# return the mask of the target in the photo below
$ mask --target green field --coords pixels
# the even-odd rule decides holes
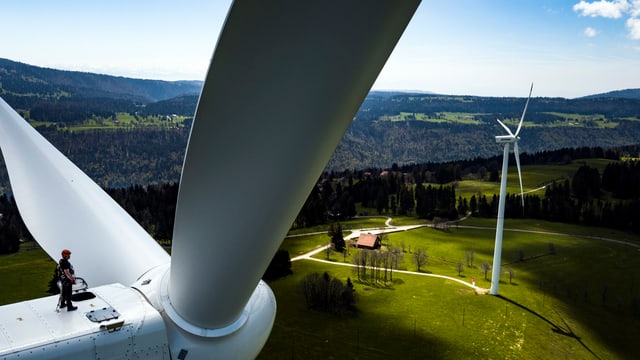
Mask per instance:
[[[552,127],[578,127],[601,128],[601,129],[617,127],[621,121],[639,121],[640,119],[632,116],[612,119],[603,114],[583,114],[552,112],[543,112],[541,113],[555,116],[559,119],[554,122],[543,124],[527,121],[523,123],[523,127],[537,127],[541,126]],[[401,112],[399,113],[380,116],[378,121],[390,121],[394,122],[403,121],[422,121],[434,123],[449,123],[473,125],[478,125],[484,122],[478,119],[492,114],[482,113],[456,112],[439,112],[432,114],[428,114],[416,112]],[[502,118],[501,120],[506,124],[510,126],[517,126],[521,118]]]
[[[471,218],[444,231],[427,227],[384,236],[384,246],[405,244],[405,251],[398,268],[416,272],[412,252],[420,248],[427,252],[430,261],[420,274],[394,272],[392,282],[358,281],[351,267],[345,265],[342,254],[331,254],[331,264],[305,260],[293,262],[293,275],[269,283],[279,303],[276,321],[270,337],[260,356],[261,359],[379,359],[470,358],[523,359],[625,359],[635,357],[635,340],[640,337],[640,251],[635,246],[602,240],[611,239],[640,245],[640,236],[611,230],[529,220],[506,220],[500,293],[502,297],[477,294],[472,288],[453,281],[426,275],[445,275],[469,283],[474,276],[479,287],[489,288],[491,272],[486,281],[479,264],[492,261],[495,220]],[[54,265],[44,252],[31,244],[25,244],[19,253],[0,256],[0,304],[44,296]],[[326,272],[344,282],[349,277],[355,285],[358,311],[352,315],[339,316],[308,310],[300,289],[301,280],[311,272]],[[329,237],[318,226],[316,235],[290,237],[284,240],[281,248],[289,250],[292,257],[326,244]],[[342,223],[344,229],[382,227],[385,218],[365,218]],[[468,250],[474,250],[474,263],[468,267],[464,256]],[[412,218],[400,218],[392,224],[408,224]],[[461,261],[465,266],[459,277],[456,265]],[[512,269],[514,276],[510,282],[506,268]],[[327,253],[321,252],[316,258],[325,259]],[[554,253],[549,252],[549,244],[553,244]]]
[[[190,117],[174,115],[168,116],[161,115],[139,116],[126,113],[117,113],[115,118],[95,116],[86,120],[79,124],[72,125],[67,128],[70,131],[105,130],[125,129],[129,130],[135,128],[172,128],[185,126],[184,122]],[[30,121],[30,124],[35,127],[42,126],[60,126],[60,124],[51,122]],[[61,129],[66,128],[62,125]]]
[[[562,182],[569,180],[570,182],[573,176],[579,167],[586,164],[590,167],[598,169],[601,175],[607,164],[611,163],[611,160],[603,159],[589,159],[574,161],[568,164],[546,165],[525,165],[521,167],[523,183],[523,189],[525,193],[532,192],[540,196],[544,196],[544,190],[540,188],[555,181]],[[483,194],[490,197],[494,194],[499,194],[500,182],[489,182],[485,180],[463,180],[456,182],[456,196],[461,196],[468,199],[473,195],[477,196]],[[520,188],[517,169],[514,165],[509,167],[507,178],[507,192],[511,194],[520,194]],[[440,186],[436,184],[432,186]]]
[[[49,279],[51,280],[56,264],[47,254],[33,243],[30,243],[21,245],[21,250],[17,253],[5,255],[0,255],[0,298],[0,304],[6,304],[41,297],[50,296],[47,292]]]
[[[522,229],[575,235],[542,234],[506,230],[504,239],[503,268],[511,267],[516,275],[511,281],[503,271],[500,292],[505,298],[476,294],[471,288],[452,281],[415,274],[394,273],[392,283],[357,282],[351,267],[341,266],[342,254],[331,255],[335,265],[304,260],[292,263],[294,274],[270,283],[277,297],[278,311],[273,331],[260,357],[264,359],[301,358],[345,358],[382,359],[392,357],[407,359],[438,358],[514,358],[523,359],[560,358],[596,359],[631,358],[634,353],[634,340],[640,336],[640,252],[631,246],[578,236],[598,236],[640,244],[638,236],[615,231],[536,221],[507,219],[506,229]],[[489,288],[489,283],[478,266],[483,262],[491,262],[494,234],[492,220],[470,219],[446,232],[427,228],[387,235],[385,241],[397,247],[402,241],[408,247],[399,268],[416,271],[409,249],[425,248],[430,262],[422,271],[426,274],[441,274],[468,281],[475,276],[478,287]],[[29,245],[18,253],[0,257],[1,304],[44,296],[54,264],[42,251]],[[325,271],[345,282],[348,277],[354,282],[358,299],[356,315],[338,316],[307,310],[300,289],[300,282],[308,273]],[[295,255],[327,243],[327,234],[286,238],[281,247]],[[465,252],[474,249],[474,265],[465,266],[459,278],[455,264],[464,261]],[[385,219],[365,219],[352,224],[380,226]],[[554,244],[556,254],[548,254],[549,243]],[[346,221],[344,228],[356,228]],[[525,261],[517,261],[521,251]],[[320,253],[317,258],[324,259],[326,253]],[[478,229],[461,226],[489,227]]]
[[[392,283],[357,282],[351,267],[341,266],[343,257],[339,254],[331,255],[332,265],[305,260],[293,262],[294,275],[270,283],[278,299],[278,313],[273,331],[260,359],[303,358],[423,359],[431,358],[594,359],[633,358],[634,341],[640,334],[640,251],[631,246],[583,237],[598,236],[640,244],[639,236],[608,230],[526,220],[506,220],[506,228],[548,232],[552,234],[505,231],[500,296],[478,295],[470,288],[449,280],[416,275],[396,273]],[[388,235],[386,240],[396,246],[402,241],[408,247],[399,268],[416,271],[409,249],[425,248],[430,262],[422,271],[427,274],[441,274],[468,281],[474,276],[479,287],[490,288],[490,272],[486,281],[479,265],[483,262],[491,263],[495,233],[493,220],[472,219],[462,225],[488,228],[451,227],[447,232],[426,228]],[[358,299],[358,314],[340,317],[307,310],[299,286],[303,277],[309,273],[326,271],[345,282],[348,277],[354,282]],[[285,239],[281,247],[286,249],[293,244],[299,253],[304,243],[303,238]],[[322,235],[309,236],[309,249],[320,246]],[[466,266],[465,253],[474,249],[474,266]],[[457,261],[465,264],[464,270],[459,277],[456,267]],[[510,283],[506,268],[512,268],[514,276]],[[553,244],[556,253],[549,254],[549,244]],[[325,259],[326,255],[323,251],[315,257]]]

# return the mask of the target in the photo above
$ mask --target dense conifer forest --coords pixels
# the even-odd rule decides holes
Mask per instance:
[[[497,214],[498,194],[486,194],[464,198],[456,194],[456,181],[472,178],[489,182],[500,182],[499,157],[439,163],[428,163],[399,166],[395,164],[388,169],[376,168],[338,172],[326,172],[320,177],[291,227],[299,228],[326,224],[360,215],[408,215],[439,223],[467,215],[492,218]],[[636,160],[640,151],[640,145],[614,149],[590,148],[570,148],[532,154],[521,154],[521,165],[568,163],[585,159],[606,159],[611,160],[601,174],[598,169],[583,165],[568,179],[548,184],[543,195],[525,195],[525,207],[523,211],[519,194],[508,194],[505,214],[507,218],[530,218],[592,226],[600,226],[639,233],[640,227],[640,161],[623,159],[632,154]],[[157,240],[166,242],[171,240],[178,189],[177,181],[162,184],[138,185],[115,188],[105,188],[107,192]],[[5,194],[0,197],[0,254],[17,251],[20,239],[27,240],[32,239],[20,218],[12,197]]]

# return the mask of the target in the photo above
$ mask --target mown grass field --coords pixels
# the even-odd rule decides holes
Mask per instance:
[[[555,181],[559,182],[570,181],[578,168],[584,165],[597,169],[601,175],[606,166],[612,160],[602,159],[587,159],[572,162],[568,164],[544,165],[526,165],[521,167],[523,182],[523,189],[525,193],[531,192],[542,197],[545,190],[540,188]],[[483,194],[489,197],[495,194],[499,194],[500,182],[490,182],[483,180],[463,180],[456,183],[456,195],[469,199],[473,195]],[[520,194],[520,187],[517,169],[512,157],[507,177],[507,192],[511,194]]]
[[[107,118],[95,116],[80,123],[68,127],[68,131],[106,130],[126,129],[137,128],[166,128],[183,127],[185,122],[189,117],[180,115],[164,116],[159,115],[137,116],[127,113],[117,113],[115,118]],[[31,125],[35,127],[40,126],[57,126],[60,124],[53,122],[30,121]]]
[[[638,117],[629,117],[616,119],[608,118],[603,114],[590,114],[590,115],[571,113],[550,112],[543,112],[546,114],[557,116],[557,121],[550,123],[542,124],[529,121],[525,121],[523,125],[526,127],[538,127],[542,126],[551,127],[580,127],[603,128],[614,128],[618,126],[620,120],[629,121],[638,121]],[[476,125],[482,123],[477,117],[491,115],[486,113],[450,112],[439,112],[434,115],[414,112],[401,112],[394,115],[384,115],[379,118],[380,121],[391,121],[395,122],[402,121],[423,121],[435,123],[446,123],[469,124]],[[518,125],[520,118],[502,118],[501,120],[506,124],[514,127]]]
[[[44,251],[32,243],[21,245],[21,250],[17,253],[0,256],[0,304],[6,304],[41,297],[50,296],[47,292],[49,280],[52,278],[56,264]]]
[[[610,230],[528,220],[506,219],[502,268],[512,267],[515,275],[510,284],[506,271],[502,273],[500,291],[503,297],[476,294],[472,288],[453,281],[416,274],[394,273],[392,282],[358,281],[351,267],[342,265],[343,255],[331,254],[332,264],[304,260],[293,262],[293,275],[269,283],[279,303],[276,321],[268,342],[260,355],[261,359],[411,359],[440,358],[449,359],[472,358],[521,359],[631,359],[635,357],[635,342],[640,336],[640,251],[635,247],[594,238],[598,237],[640,244],[640,238],[636,235]],[[471,218],[445,231],[426,228],[386,235],[385,242],[397,247],[403,242],[407,248],[399,268],[416,271],[411,252],[419,248],[425,249],[430,261],[421,273],[445,275],[468,282],[475,276],[478,287],[488,288],[490,284],[478,266],[483,262],[492,262],[495,220]],[[20,253],[0,256],[0,304],[44,296],[55,265],[42,250],[25,243]],[[300,289],[301,280],[311,272],[325,272],[344,281],[349,278],[353,281],[358,299],[356,315],[339,316],[308,310]],[[283,240],[282,248],[289,250],[292,257],[327,243],[328,237],[319,226],[315,235],[293,237]],[[365,218],[342,223],[344,229],[382,227],[385,218]],[[467,267],[464,254],[471,248],[474,252],[474,264]],[[392,222],[397,225],[410,223],[413,218],[400,218]],[[456,267],[458,261],[466,265],[459,277]],[[555,254],[549,254],[549,243],[554,244]],[[325,252],[316,256],[325,260]],[[520,230],[539,231],[531,234]]]
[[[278,313],[272,334],[260,357],[264,359],[315,359],[336,358],[359,359],[489,358],[534,359],[633,359],[635,341],[640,335],[640,253],[636,247],[581,236],[597,236],[640,244],[638,236],[610,230],[525,220],[506,220],[506,228],[554,233],[531,233],[507,230],[504,237],[503,268],[511,267],[515,275],[511,282],[506,272],[502,273],[500,289],[502,296],[478,295],[470,288],[452,281],[418,275],[395,273],[393,283],[358,282],[351,267],[341,266],[343,255],[335,254],[330,257],[335,265],[304,260],[293,263],[293,275],[270,283],[278,299]],[[408,248],[399,267],[416,271],[409,249],[424,248],[429,256],[429,264],[423,269],[424,273],[441,274],[468,281],[474,276],[479,287],[490,288],[490,271],[486,281],[479,265],[483,262],[491,263],[495,233],[492,219],[473,219],[463,222],[464,227],[451,227],[448,232],[426,228],[388,235],[386,240],[396,246],[403,241]],[[325,271],[343,281],[349,278],[354,282],[358,299],[358,313],[351,316],[337,316],[307,310],[300,288],[301,281],[308,273]],[[325,244],[328,236],[318,234],[307,238],[309,249]],[[305,240],[300,237],[283,241],[282,248],[287,249],[291,244],[301,253]],[[474,249],[474,266],[466,266],[465,252]],[[465,264],[463,272],[458,276],[456,262]],[[555,254],[549,254],[549,244],[554,244]],[[325,259],[326,255],[323,251],[315,257]],[[523,253],[525,261],[517,261]]]

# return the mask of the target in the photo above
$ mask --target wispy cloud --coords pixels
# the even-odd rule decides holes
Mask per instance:
[[[599,32],[595,29],[590,27],[587,27],[584,31],[585,36],[591,38],[595,37],[598,33]]]
[[[626,25],[629,32],[628,35],[630,39],[636,40],[640,40],[640,0],[601,0],[589,2],[582,0],[573,6],[573,10],[581,16],[598,17],[617,19],[627,16]],[[589,27],[584,32],[587,37],[592,37],[598,33],[593,29]]]

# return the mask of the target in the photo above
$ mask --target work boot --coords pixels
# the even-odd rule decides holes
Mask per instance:
[[[67,311],[73,311],[77,310],[77,306],[74,306],[70,305],[67,307]]]

